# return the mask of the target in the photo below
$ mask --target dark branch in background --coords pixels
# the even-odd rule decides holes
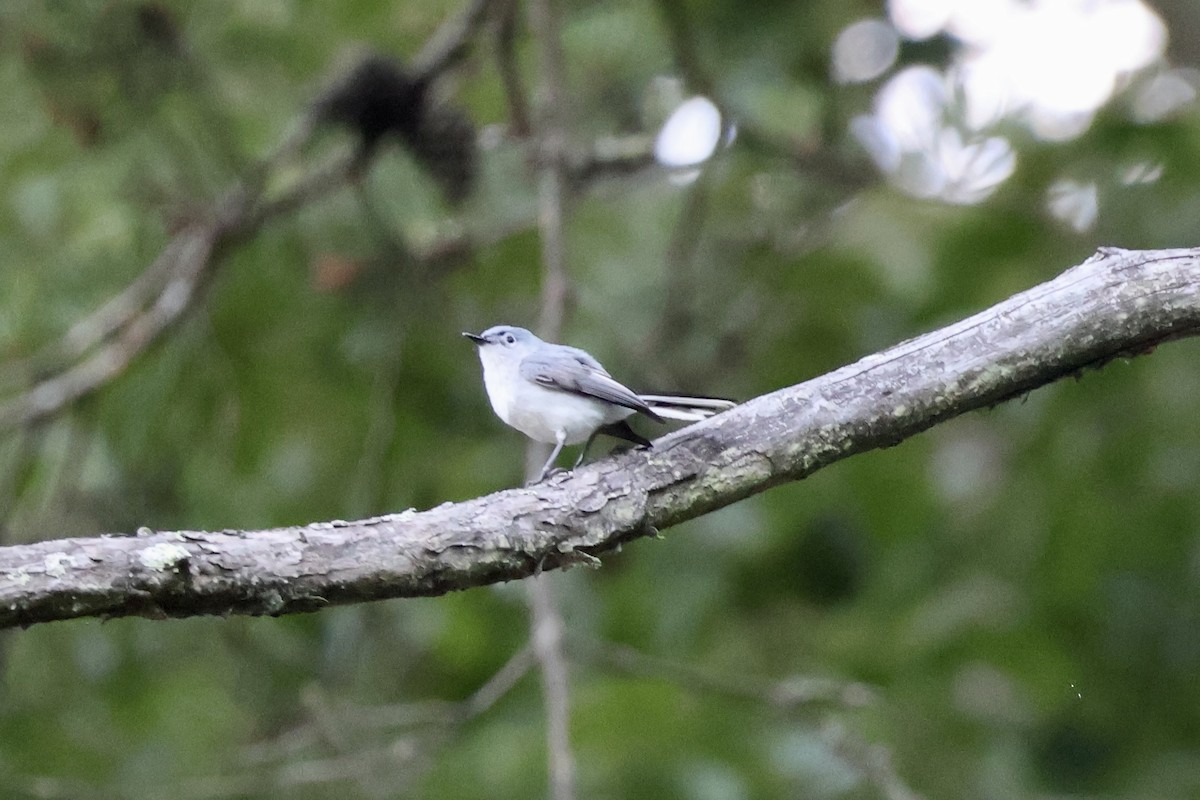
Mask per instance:
[[[509,107],[510,132],[514,137],[523,138],[529,135],[532,129],[531,116],[521,79],[516,50],[517,17],[518,5],[516,0],[500,0],[496,33],[496,54],[497,70],[504,88]]]
[[[686,7],[684,0],[658,0],[658,7],[674,58],[676,67],[690,91],[711,97],[715,95],[716,88],[707,71],[703,68],[696,44],[694,28],[691,23],[691,13]]]
[[[621,453],[531,487],[508,490],[464,502],[366,520],[257,531],[193,532],[141,532],[145,535],[65,539],[0,548],[0,628],[89,616],[184,617],[205,614],[280,614],[317,610],[331,605],[407,596],[429,596],[533,575],[575,564],[598,564],[597,555],[785,482],[798,480],[851,455],[896,444],[946,419],[997,403],[1118,357],[1143,354],[1160,342],[1200,334],[1200,250],[1105,251],[1055,278],[961,322],[902,343],[818,378],[756,398],[711,419],[659,439],[653,449]]]
[[[0,431],[33,424],[57,414],[119,375],[192,308],[205,282],[212,277],[228,248],[251,237],[263,225],[339,190],[366,170],[381,135],[374,129],[380,101],[394,101],[402,88],[382,64],[387,60],[371,55],[337,82],[292,122],[281,144],[245,178],[226,191],[210,210],[200,213],[169,240],[157,258],[120,293],[26,363],[5,366],[4,385],[32,383],[32,387],[10,391],[10,396],[0,401]],[[455,108],[426,100],[426,107],[404,135],[416,158],[433,174],[449,200],[456,201],[466,194],[474,173],[474,131],[468,119]],[[457,62],[485,17],[488,0],[474,0],[461,16],[447,22],[414,61],[411,80],[422,87],[421,98],[434,79]],[[281,192],[268,192],[268,178],[311,140],[320,122],[359,123],[360,146],[355,153],[338,153],[311,168]],[[351,90],[354,75],[374,80],[365,90],[377,92],[370,100]]]
[[[600,178],[630,176],[659,168],[653,153],[653,137],[649,135],[606,136],[597,139],[589,149],[576,151],[569,156],[568,173],[572,187],[579,188]]]

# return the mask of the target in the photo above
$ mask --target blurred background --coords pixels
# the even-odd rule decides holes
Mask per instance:
[[[425,71],[413,59],[468,6],[463,0],[4,1],[0,11],[0,526],[4,544],[138,529],[253,528],[368,516],[469,498],[521,483],[523,438],[491,415],[465,330],[538,322],[544,301],[535,138],[549,62],[524,2],[483,2],[459,52]],[[1182,342],[948,423],[897,447],[856,458],[604,557],[603,568],[551,575],[563,618],[580,798],[1200,798],[1200,343]],[[562,340],[588,349],[633,388],[750,397],[804,380],[988,306],[1077,264],[1101,245],[1148,248],[1193,246],[1200,216],[1200,7],[1191,0],[892,0],[570,2],[556,3],[567,93],[553,104],[568,137],[564,238],[569,286]],[[383,602],[279,619],[86,620],[0,634],[0,786],[13,798],[527,798],[547,795],[545,719],[523,586],[507,585],[430,599]],[[235,186],[260,191],[270,213],[249,212],[197,262],[179,256],[181,240],[229,209]],[[375,73],[353,72],[365,52],[380,54]]]

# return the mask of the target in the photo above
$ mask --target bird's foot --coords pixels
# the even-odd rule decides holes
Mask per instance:
[[[529,481],[524,485],[527,487],[540,483],[558,475],[571,472],[571,470],[559,467],[555,467],[546,470],[535,479]]]

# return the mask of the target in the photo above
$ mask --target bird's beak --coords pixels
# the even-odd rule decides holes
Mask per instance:
[[[487,339],[481,335],[469,332],[463,332],[462,335],[471,340],[477,345],[482,345],[487,343]]]

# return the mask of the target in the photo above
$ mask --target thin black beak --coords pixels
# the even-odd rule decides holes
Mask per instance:
[[[481,345],[487,343],[487,339],[481,335],[469,332],[463,332],[462,335],[471,340],[477,345]]]

